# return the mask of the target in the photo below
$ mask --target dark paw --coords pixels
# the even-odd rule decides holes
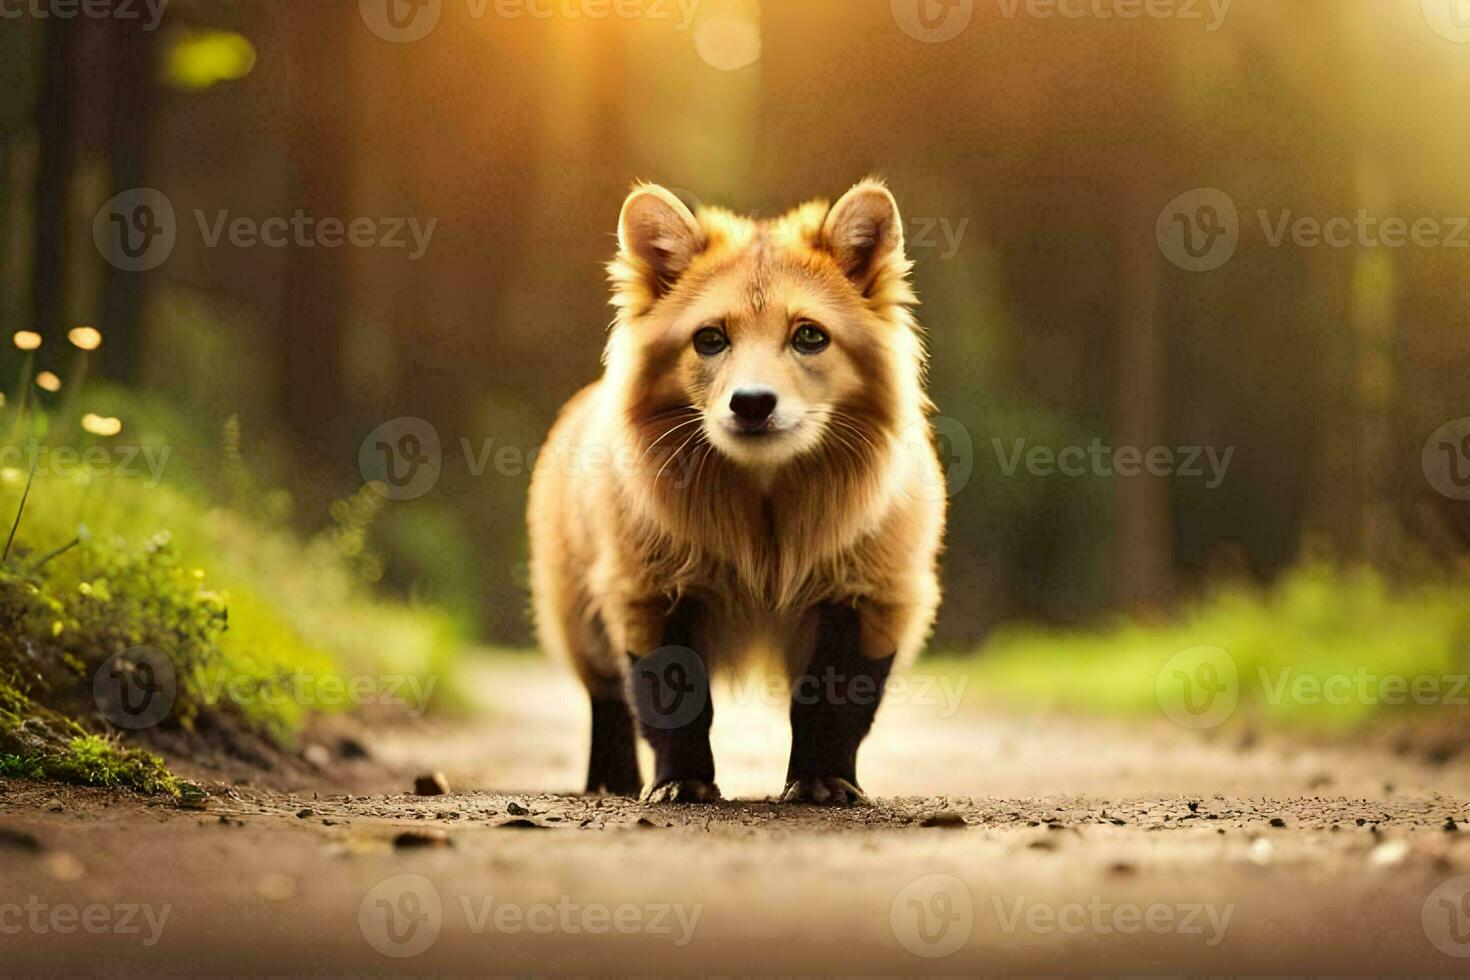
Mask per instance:
[[[699,780],[679,780],[662,783],[651,787],[642,794],[642,802],[660,804],[709,804],[721,800],[721,792],[716,784]]]
[[[782,802],[829,806],[871,805],[871,801],[855,784],[839,777],[802,777],[789,782],[782,796]]]

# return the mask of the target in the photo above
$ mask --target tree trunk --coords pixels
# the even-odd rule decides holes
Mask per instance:
[[[153,33],[143,29],[141,22],[120,21],[110,28],[109,59],[112,81],[106,138],[112,193],[148,186],[148,151],[156,93]],[[144,307],[149,276],[109,267],[103,287],[103,313],[107,342],[102,349],[102,367],[109,378],[121,382],[136,382],[141,360]]]
[[[1157,209],[1145,187],[1135,188],[1121,212],[1125,224],[1120,237],[1120,284],[1117,356],[1118,382],[1115,453],[1131,446],[1146,455],[1151,447],[1170,445],[1167,406],[1167,342],[1158,308],[1159,254],[1153,233]],[[1173,582],[1173,538],[1169,478],[1140,473],[1129,476],[1115,475],[1115,552],[1119,601],[1125,606],[1145,610],[1158,607],[1169,599]]]
[[[53,17],[46,22],[41,63],[41,86],[36,115],[39,149],[33,234],[33,267],[29,306],[32,323],[26,326],[50,333],[63,327],[67,204],[73,161],[71,138],[71,80],[70,62],[75,27],[73,21]]]
[[[343,339],[348,297],[347,249],[317,247],[290,249],[284,269],[282,335],[275,349],[280,357],[284,418],[306,458],[319,465],[336,466],[356,459],[356,451],[343,449],[349,433],[348,404],[344,396]],[[350,86],[349,31],[356,16],[355,5],[315,2],[294,7],[290,46],[295,87],[299,95],[291,104],[290,163],[292,176],[287,212],[303,209],[311,219],[349,219],[349,98]]]

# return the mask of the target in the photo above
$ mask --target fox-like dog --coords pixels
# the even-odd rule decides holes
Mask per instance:
[[[882,182],[866,179],[830,206],[815,201],[774,220],[754,221],[714,207],[692,211],[662,186],[640,185],[625,200],[618,226],[619,253],[608,266],[616,315],[604,352],[604,375],[566,404],[537,462],[529,504],[534,609],[541,643],[573,666],[591,697],[592,734],[586,791],[634,795],[642,788],[634,723],[652,747],[656,771],[642,798],[653,802],[702,803],[720,799],[710,744],[712,670],[741,667],[764,653],[791,680],[791,751],[783,800],[836,806],[865,801],[855,766],[893,665],[913,659],[928,636],[941,597],[936,566],[943,539],[946,501],[925,388],[926,358],[897,203]]]

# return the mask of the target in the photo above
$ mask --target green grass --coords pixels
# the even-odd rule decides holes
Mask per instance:
[[[162,793],[179,799],[197,792],[197,788],[174,777],[158,756],[138,748],[124,746],[118,740],[87,733],[80,724],[62,713],[32,702],[15,685],[0,678],[0,777],[50,779],[82,785],[110,788],[126,788],[151,794]]]
[[[48,777],[82,785],[110,788],[128,788],[147,793],[165,793],[175,796],[181,795],[180,782],[165,767],[157,756],[136,748],[126,748],[111,740],[94,735],[84,735],[72,739],[62,753],[41,762],[43,773]]]
[[[142,646],[160,652],[174,669],[177,694],[164,725],[195,729],[206,715],[226,716],[288,748],[315,712],[350,709],[348,678],[362,678],[380,692],[398,676],[436,679],[436,695],[450,687],[444,678],[459,640],[448,617],[432,609],[382,598],[373,587],[380,568],[364,545],[379,499],[366,489],[336,505],[329,530],[306,539],[290,530],[284,493],[259,490],[238,449],[238,428],[213,447],[188,424],[153,406],[138,409],[136,427],[129,427],[126,397],[110,393],[125,434],[104,443],[76,431],[63,443],[78,451],[107,451],[110,467],[61,466],[44,459],[34,478],[13,547],[0,575],[0,774],[39,774],[78,783],[178,794],[180,788],[155,757],[108,737],[92,692],[94,674],[115,654]],[[0,470],[0,541],[20,507],[30,474],[11,465]],[[141,445],[153,450],[151,469],[140,452],[130,471],[120,471],[121,447]]]
[[[1204,658],[1234,668],[1238,700],[1225,721],[1345,731],[1382,719],[1411,720],[1465,710],[1470,693],[1470,586],[1463,578],[1396,588],[1370,569],[1346,570],[1318,564],[1298,568],[1265,591],[1241,587],[1222,589],[1165,623],[1121,621],[1095,631],[1004,628],[972,656],[935,658],[928,667],[969,677],[974,699],[1029,709],[1058,709],[1131,717],[1163,717],[1161,700],[1168,700],[1178,676],[1194,676]],[[1202,647],[1223,649],[1225,660],[1217,653],[1188,653]],[[1421,684],[1418,698],[1410,685]]]
[[[10,754],[2,754],[0,758],[0,778],[16,778],[43,779],[46,775],[44,767],[40,759],[33,757],[26,757]]]

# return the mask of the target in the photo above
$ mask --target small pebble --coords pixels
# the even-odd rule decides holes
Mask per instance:
[[[1383,843],[1374,848],[1369,857],[1370,864],[1381,867],[1399,864],[1406,858],[1410,850],[1409,843],[1404,840],[1391,840]]]
[[[421,775],[415,779],[414,793],[419,796],[436,796],[448,794],[450,790],[447,780],[443,773],[437,772]]]
[[[338,753],[344,759],[364,759],[369,758],[370,754],[365,745],[357,739],[349,737],[342,737],[338,743]]]
[[[404,849],[433,847],[447,847],[451,843],[448,835],[441,831],[435,830],[420,830],[415,829],[401,832],[393,838],[394,848]]]
[[[256,884],[256,891],[259,896],[268,901],[283,902],[294,898],[297,892],[297,887],[295,879],[288,875],[277,873],[267,873],[258,878]]]
[[[952,810],[946,810],[930,814],[921,820],[920,826],[926,828],[961,829],[966,827],[967,823],[962,814]]]
[[[58,852],[44,856],[43,862],[46,870],[54,879],[64,882],[74,882],[80,880],[85,873],[85,869],[81,861],[73,854],[66,852]]]
[[[43,849],[39,840],[34,836],[28,833],[7,828],[0,828],[0,848],[9,848],[34,853],[40,853]]]

